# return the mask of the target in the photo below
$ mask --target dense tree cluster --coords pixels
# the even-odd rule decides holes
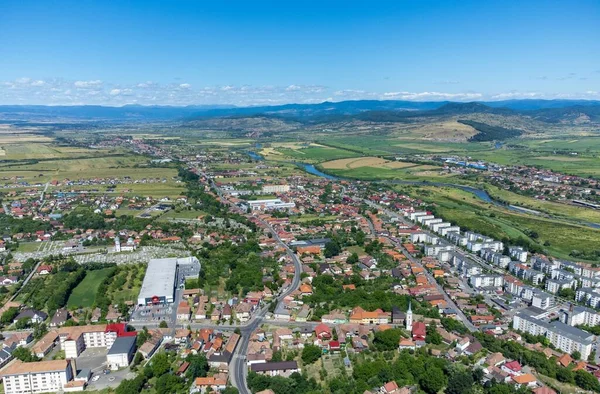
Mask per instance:
[[[335,309],[346,309],[359,306],[366,310],[374,310],[380,308],[388,313],[395,306],[402,310],[407,310],[410,297],[405,295],[399,295],[389,291],[393,280],[390,276],[384,276],[368,281],[356,274],[339,281],[329,275],[319,275],[313,279],[313,295],[303,297],[303,301],[313,308],[312,319],[319,319],[323,315]],[[424,306],[413,300],[413,311],[418,314],[433,318],[439,318],[439,313],[436,309]],[[343,290],[343,284],[352,284],[356,285],[356,290]]]
[[[278,287],[278,274],[276,270],[277,262],[272,258],[263,258],[259,256],[260,246],[253,240],[235,245],[231,241],[216,246],[206,245],[198,254],[198,258],[205,263],[200,273],[198,283],[199,287],[212,286],[218,286],[222,277],[227,279],[225,284],[226,290],[236,293],[240,291],[244,293],[254,290],[262,290],[265,284],[273,289]],[[272,280],[263,284],[263,272],[265,268],[272,273]]]
[[[0,214],[0,229],[2,229],[2,232],[10,232],[10,234],[25,233],[33,233],[41,230],[46,231],[50,229],[50,223],[45,221],[36,220],[26,217],[20,219],[10,216],[6,214]]]
[[[314,378],[308,380],[305,376],[298,373],[294,373],[288,378],[278,376],[272,377],[264,375],[260,375],[253,372],[249,372],[247,380],[248,386],[252,392],[257,392],[269,389],[273,390],[277,394],[311,394],[324,393],[316,382]]]

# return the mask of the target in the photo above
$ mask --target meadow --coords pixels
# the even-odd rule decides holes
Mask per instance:
[[[94,305],[97,291],[101,283],[114,272],[114,268],[103,268],[105,269],[87,271],[86,275],[82,281],[74,288],[69,298],[67,305],[68,309],[73,309],[81,307],[91,307]]]

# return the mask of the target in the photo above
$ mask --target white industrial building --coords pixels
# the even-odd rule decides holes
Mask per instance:
[[[181,281],[190,278],[197,278],[200,270],[200,264],[197,258],[193,257],[175,258],[151,259],[149,262],[138,298],[138,305],[163,304],[174,303],[175,288],[182,283],[176,283],[178,275]]]
[[[177,269],[177,258],[165,258],[163,259],[150,259],[138,298],[138,305],[161,304],[173,303],[176,283]]]
[[[243,204],[242,203],[242,207],[246,209],[250,208],[252,211],[256,211],[277,210],[295,208],[295,202],[285,202],[280,199],[265,199],[263,200],[258,200],[248,201]]]

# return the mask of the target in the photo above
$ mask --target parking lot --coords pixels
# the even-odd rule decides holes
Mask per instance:
[[[146,306],[136,307],[131,317],[131,322],[159,322],[163,320],[168,321],[166,322],[171,324],[175,310],[173,305],[157,305],[155,306]]]
[[[80,355],[76,360],[77,370],[88,368],[93,372],[100,371],[105,368],[106,360],[106,356],[109,349],[103,348],[86,348]]]
[[[93,374],[91,379],[88,383],[88,387],[85,391],[93,391],[95,390],[100,391],[110,387],[110,388],[114,388],[118,386],[120,382],[126,379],[131,379],[135,378],[136,374],[130,371],[129,368],[118,371],[112,371],[108,374],[104,374],[101,370]]]

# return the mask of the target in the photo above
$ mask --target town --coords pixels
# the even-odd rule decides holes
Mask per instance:
[[[3,261],[1,321],[4,327],[1,360],[4,393],[63,391],[136,392],[153,387],[158,392],[282,392],[278,385],[300,385],[307,392],[346,387],[353,392],[391,393],[436,392],[462,392],[464,382],[514,392],[551,393],[573,384],[585,390],[600,390],[600,370],[596,336],[600,331],[600,269],[592,264],[555,258],[460,227],[433,214],[424,201],[387,185],[317,176],[237,150],[210,147],[194,155],[181,145],[131,143],[134,151],[142,145],[149,164],[160,161],[175,173],[161,179],[95,178],[88,180],[58,180],[45,184],[5,184],[2,219],[10,229],[2,238]],[[435,366],[421,377],[378,373],[382,359],[411,364],[414,357]],[[134,187],[167,180],[174,186],[168,195],[140,195]]]

